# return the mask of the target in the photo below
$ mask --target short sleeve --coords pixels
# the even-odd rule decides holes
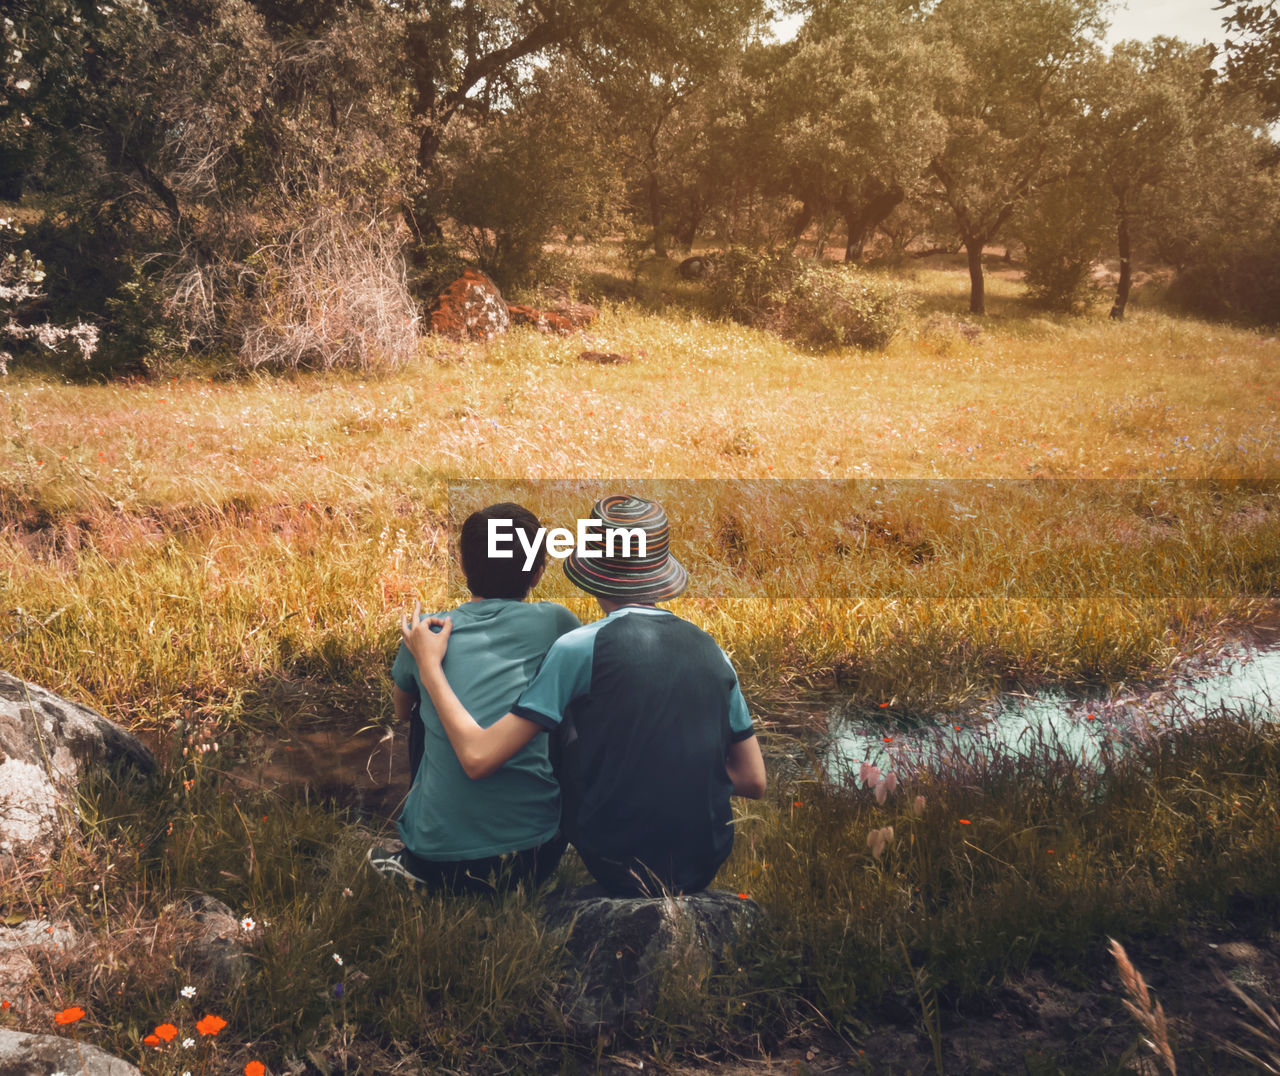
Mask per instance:
[[[754,727],[745,700],[736,681],[730,697],[729,720],[731,732],[731,742],[736,742],[747,739],[754,735]]]
[[[391,678],[397,687],[409,694],[416,695],[420,694],[417,678],[417,668],[415,660],[402,641],[392,665],[391,672]]]
[[[591,666],[594,647],[594,631],[576,630],[561,636],[551,647],[534,677],[510,711],[550,731],[560,726],[570,702],[589,691],[591,680]]]
[[[749,738],[754,735],[754,730],[752,720],[738,682],[736,673],[727,655],[723,655],[733,674],[734,680],[729,702],[729,721],[731,733],[730,742],[738,742]]]

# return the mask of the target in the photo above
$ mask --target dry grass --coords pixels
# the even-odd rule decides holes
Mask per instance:
[[[1126,681],[1169,668],[1267,601],[1278,575],[1276,340],[1141,310],[1125,323],[1033,317],[1002,278],[988,281],[992,317],[964,332],[964,274],[923,270],[910,281],[924,302],[917,324],[885,353],[805,354],[763,334],[707,318],[691,285],[670,285],[677,307],[610,306],[584,335],[554,339],[519,330],[485,348],[424,341],[412,366],[382,375],[229,376],[189,365],[168,382],[74,386],[19,370],[3,382],[0,443],[0,666],[93,704],[131,726],[239,729],[307,716],[387,718],[386,675],[398,615],[416,597],[437,608],[461,596],[448,567],[449,522],[466,500],[519,494],[563,524],[615,480],[792,478],[792,483],[679,482],[663,490],[696,588],[676,605],[729,649],[758,715],[779,716],[817,686],[871,709],[918,717],[1014,683]],[[711,981],[689,1025],[654,1029],[655,1050],[786,1035],[803,1009],[847,1035],[892,994],[957,1007],[1034,959],[1076,968],[1102,935],[1164,930],[1192,905],[1221,908],[1234,891],[1276,892],[1275,730],[1220,715],[1215,726],[1155,739],[1093,780],[1061,752],[1022,758],[994,753],[951,775],[913,774],[892,796],[818,777],[786,783],[744,817],[720,884],[750,893],[775,914],[729,981]],[[406,1058],[466,1068],[491,1044],[494,1071],[525,1069],[564,1049],[550,988],[557,956],[534,904],[521,897],[500,907],[389,898],[359,866],[369,836],[327,809],[244,793],[234,774],[196,770],[193,759],[172,759],[145,794],[104,785],[85,798],[86,840],[46,871],[6,878],[19,913],[60,907],[103,934],[91,960],[45,968],[31,1027],[57,1004],[89,1001],[95,1037],[134,1057],[149,1025],[180,1014],[175,992],[193,975],[163,908],[177,895],[206,890],[273,928],[255,937],[261,975],[222,998],[227,1045],[251,1043],[275,1063],[307,1052],[383,1072]],[[592,618],[592,605],[555,574],[544,593]],[[583,348],[632,354],[634,363],[608,369],[576,362]],[[346,1003],[335,1001],[334,938],[344,939]],[[147,945],[138,973],[122,955]],[[586,267],[584,287],[614,266]]]
[[[1159,1062],[1172,1076],[1176,1076],[1177,1068],[1170,1040],[1168,1024],[1161,1003],[1151,996],[1143,976],[1131,963],[1123,946],[1114,939],[1109,939],[1111,953],[1116,963],[1127,998],[1123,1004],[1145,1032],[1144,1043]]]
[[[0,567],[7,597],[0,621],[0,665],[100,705],[124,720],[163,724],[194,705],[235,718],[284,678],[320,677],[338,700],[380,695],[396,614],[415,597],[438,607],[461,594],[447,571],[447,527],[459,477],[480,479],[470,497],[519,495],[564,523],[616,481],[661,492],[696,585],[677,607],[730,648],[758,707],[781,709],[806,687],[838,681],[845,696],[910,712],[976,700],[1000,684],[1121,679],[1164,670],[1230,620],[1252,616],[1274,577],[1279,520],[1267,482],[1277,474],[1275,341],[1233,329],[1142,312],[1126,322],[1028,317],[1004,280],[992,279],[993,310],[975,340],[934,317],[964,296],[961,274],[923,271],[912,281],[926,307],[914,330],[884,353],[803,354],[767,335],[669,306],[660,312],[613,306],[584,334],[558,339],[518,330],[484,348],[426,340],[412,368],[368,379],[344,373],[228,379],[191,369],[165,382],[72,386],[21,373],[7,378],[0,420]],[[555,574],[542,593],[592,617],[595,608]],[[604,369],[574,359],[586,347],[633,354],[634,364]],[[792,479],[785,483],[637,483],[649,479]],[[1138,479],[1253,478],[1240,483],[1152,485]],[[814,482],[894,477],[929,480],[843,486]]]

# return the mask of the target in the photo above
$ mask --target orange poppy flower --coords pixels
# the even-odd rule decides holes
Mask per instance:
[[[210,1014],[206,1014],[196,1025],[198,1032],[203,1035],[217,1035],[226,1025],[226,1021],[216,1015]]]
[[[246,1064],[244,1071],[245,1076],[265,1076],[266,1069],[263,1063],[257,1060],[252,1060]]]
[[[55,1020],[58,1025],[64,1025],[72,1023],[79,1020],[85,1016],[85,1011],[80,1007],[74,1006],[65,1009],[59,1012],[55,1016]]]
[[[171,1024],[166,1023],[157,1026],[154,1031],[155,1035],[165,1042],[171,1041],[177,1036],[178,1032],[177,1027]]]
[[[960,824],[966,825],[970,825],[971,821],[967,819],[959,819]]]
[[[149,1034],[142,1039],[144,1044],[154,1047],[160,1047],[162,1043],[159,1037],[154,1034]]]

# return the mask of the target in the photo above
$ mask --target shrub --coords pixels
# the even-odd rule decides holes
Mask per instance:
[[[805,343],[816,348],[851,346],[867,349],[882,349],[901,328],[910,304],[906,291],[898,282],[844,266],[809,266],[793,283],[773,314],[771,327],[785,338]]]
[[[0,341],[9,340],[15,342],[33,340],[49,350],[67,356],[78,354],[81,361],[88,362],[97,348],[99,334],[96,326],[80,321],[70,327],[55,325],[48,321],[26,316],[30,310],[38,309],[46,297],[42,286],[46,276],[42,262],[20,243],[25,230],[9,218],[0,218]],[[7,374],[7,364],[14,359],[11,353],[0,347],[0,375]]]
[[[1203,315],[1231,318],[1250,323],[1280,325],[1280,222],[1272,235],[1257,236],[1232,248],[1226,244],[1206,245],[1194,252],[1192,259],[1180,272],[1169,289],[1169,300],[1181,308]]]
[[[353,368],[363,370],[402,366],[415,356],[420,337],[421,319],[409,289],[401,248],[403,239],[384,220],[359,218],[347,212],[321,209],[279,242],[262,246],[241,264],[195,265],[174,281],[169,305],[193,338],[207,342],[221,340],[238,351],[240,362],[250,368]]]
[[[776,303],[776,296],[786,292],[802,271],[801,260],[784,251],[731,248],[721,257],[713,281],[713,294],[717,304],[725,314],[746,324],[759,325]]]
[[[1018,222],[1017,232],[1026,249],[1026,266],[1024,279],[1029,295],[1036,304],[1051,310],[1080,313],[1100,294],[1101,288],[1092,275],[1094,265],[1102,256],[1110,222],[1106,201],[1081,181],[1067,180],[1040,193],[1024,206]]]
[[[848,266],[807,263],[785,252],[730,250],[716,269],[715,292],[722,309],[738,321],[770,329],[784,338],[820,349],[847,346],[882,349],[900,329],[911,304],[905,288],[898,282]]]

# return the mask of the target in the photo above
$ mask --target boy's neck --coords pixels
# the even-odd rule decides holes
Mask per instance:
[[[656,603],[652,602],[620,602],[597,596],[597,600],[602,610],[606,615],[620,609],[632,606],[651,608],[656,608]]]

